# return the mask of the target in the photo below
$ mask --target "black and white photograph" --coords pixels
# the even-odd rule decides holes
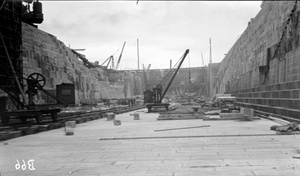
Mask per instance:
[[[168,0],[0,0],[0,176],[300,176],[300,4],[299,0],[279,1],[257,0],[259,1]]]

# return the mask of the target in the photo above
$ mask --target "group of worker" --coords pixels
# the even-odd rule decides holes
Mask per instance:
[[[128,106],[135,106],[136,104],[136,99],[134,98],[128,98],[127,101]]]
[[[109,107],[113,104],[123,105],[134,106],[136,105],[136,100],[133,96],[132,98],[128,98],[124,99],[125,98],[121,99],[116,99],[118,100],[114,99],[106,99],[104,100],[104,104],[105,104]]]

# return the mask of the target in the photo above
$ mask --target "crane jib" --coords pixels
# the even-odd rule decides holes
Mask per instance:
[[[187,49],[183,55],[183,56],[174,74],[167,86],[162,95],[160,101],[161,102],[169,88],[173,81],[177,73],[186,57],[189,52],[189,49]]]

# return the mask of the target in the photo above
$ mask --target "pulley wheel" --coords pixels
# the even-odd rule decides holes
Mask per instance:
[[[37,115],[36,114],[35,119],[38,124],[42,124],[43,120],[42,115]]]
[[[46,80],[44,76],[42,74],[38,73],[34,73],[30,74],[27,78],[27,82],[29,82],[35,86],[36,87],[44,87],[46,82]]]

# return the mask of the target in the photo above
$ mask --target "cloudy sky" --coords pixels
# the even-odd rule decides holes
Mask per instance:
[[[220,62],[246,28],[251,18],[254,18],[260,9],[261,1],[159,1],[139,1],[138,5],[135,1],[41,1],[43,5],[44,21],[38,28],[52,34],[67,45],[74,49],[87,49],[82,52],[91,62],[98,61],[100,64],[107,59],[110,55],[114,55],[115,63],[117,62],[124,40],[126,43],[119,69],[137,69],[137,39],[139,39],[140,68],[145,65],[151,64],[151,68],[169,68],[170,59],[175,63],[181,57],[186,49],[190,49],[190,53],[183,64],[183,67],[197,67],[202,66],[201,54],[202,52],[205,64],[209,62],[209,38],[211,38],[212,48],[212,58],[213,62]]]

